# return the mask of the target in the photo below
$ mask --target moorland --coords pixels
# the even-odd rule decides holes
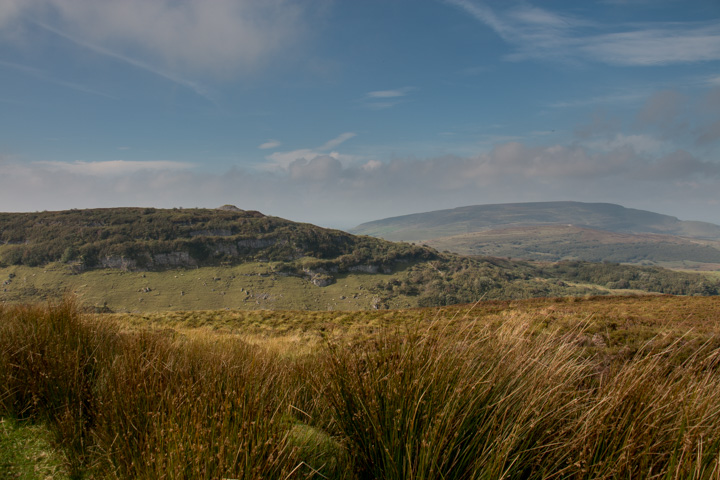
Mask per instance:
[[[355,228],[350,232],[393,240],[420,242],[441,250],[447,250],[464,255],[483,255],[545,261],[578,260],[597,262],[605,261],[641,265],[654,265],[674,269],[720,271],[720,226],[705,222],[680,220],[676,217],[604,203],[560,202],[529,203],[480,205],[401,216],[368,222]]]
[[[693,274],[650,266],[632,266],[610,262],[534,262],[487,256],[462,256],[423,245],[388,241],[286,220],[228,206],[220,209],[158,209],[122,208],[12,214],[0,214],[0,302],[22,303],[61,298],[68,293],[77,295],[84,304],[101,310],[130,311],[233,309],[348,310],[436,306],[473,302],[480,298],[496,299],[636,293],[643,292],[689,295],[716,295],[720,290],[720,281],[717,276]]]
[[[0,478],[146,479],[165,478],[463,479],[720,478],[720,276],[645,266],[578,261],[542,262],[483,256],[463,256],[426,246],[353,235],[225,206],[220,209],[109,209],[0,215]]]
[[[372,479],[444,478],[467,479],[626,478],[715,479],[720,473],[720,334],[718,297],[633,296],[495,301],[441,308],[353,312],[192,311],[145,314],[87,314],[70,301],[45,306],[0,306],[0,408],[2,412],[0,475],[38,478],[39,472],[58,478],[297,478]]]

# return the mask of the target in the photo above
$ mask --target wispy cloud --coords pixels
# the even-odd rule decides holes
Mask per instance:
[[[578,108],[599,105],[603,105],[620,103],[637,102],[644,100],[647,96],[647,92],[630,92],[628,93],[617,93],[563,101],[560,101],[548,104],[549,107],[554,108]]]
[[[159,171],[167,171],[188,170],[195,166],[190,163],[170,161],[134,161],[116,160],[114,161],[86,162],[79,161],[73,162],[40,161],[34,163],[51,171],[61,171],[86,176],[113,176],[133,174],[138,172]]]
[[[578,52],[584,52],[602,62],[615,65],[630,66],[646,66],[691,63],[705,61],[720,60],[720,21],[711,24],[693,23],[685,23],[661,25],[647,25],[641,30],[604,34],[587,38],[578,48]]]
[[[367,108],[378,109],[390,108],[400,103],[402,98],[417,90],[417,88],[409,86],[404,88],[385,90],[371,91],[367,93],[363,99]]]
[[[645,23],[621,26],[605,25],[577,17],[558,14],[549,10],[527,5],[511,9],[495,10],[480,1],[466,0],[444,0],[449,4],[456,6],[492,29],[505,41],[515,47],[515,51],[506,57],[510,60],[549,59],[568,61],[592,61],[619,66],[644,66],[678,64],[720,60],[720,21],[701,22]]]
[[[291,0],[215,0],[208,2],[165,0],[4,0],[0,5],[0,24],[9,25],[17,24],[18,19],[31,19],[64,32],[72,32],[73,37],[83,42],[136,58],[146,65],[160,65],[162,70],[220,76],[255,71],[273,58],[283,57],[296,51],[309,29],[307,19],[316,9]]]
[[[407,95],[415,89],[412,87],[405,87],[400,89],[388,90],[372,91],[367,93],[366,96],[368,98],[391,98],[402,97]]]
[[[716,75],[718,76],[712,76],[708,77],[705,79],[705,83],[710,86],[719,86],[720,88],[720,75]]]
[[[346,132],[333,139],[330,140],[318,148],[319,151],[326,151],[334,148],[338,146],[348,140],[355,137],[357,135],[352,132]]]
[[[299,149],[290,151],[280,152],[276,152],[266,157],[269,162],[258,167],[265,170],[287,170],[293,162],[300,160],[309,162],[318,157],[329,157],[339,161],[341,160],[350,161],[353,157],[341,154],[332,150],[340,145],[350,139],[357,135],[352,132],[346,132],[316,148]]]
[[[276,140],[269,140],[256,147],[259,149],[273,149],[279,147],[282,143]]]
[[[10,62],[0,60],[0,68],[4,68],[13,70],[32,77],[42,81],[57,85],[88,94],[113,99],[118,99],[111,95],[89,87],[85,85],[75,82],[71,82],[56,78],[43,70],[37,68]]]
[[[218,103],[207,88],[195,82],[182,77],[174,73],[162,69],[150,64],[110,50],[99,45],[82,40],[51,26],[38,22],[34,22],[40,27],[77,45],[92,51],[98,54],[109,57],[160,77],[180,86],[187,88],[214,104]]]

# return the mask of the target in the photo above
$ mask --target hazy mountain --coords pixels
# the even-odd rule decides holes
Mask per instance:
[[[619,205],[572,202],[546,202],[540,203],[506,204],[473,206],[395,217],[363,224],[350,231],[392,240],[420,242],[442,251],[449,251],[464,255],[483,255],[545,261],[578,260],[596,262],[614,262],[647,265],[658,265],[675,269],[720,270],[720,226],[704,222],[682,221],[674,217],[646,211],[626,208]]]
[[[675,217],[647,211],[627,208],[616,204],[569,202],[538,202],[525,203],[481,205],[400,216],[364,223],[350,230],[351,233],[373,236],[395,241],[410,241],[414,242],[499,228],[550,225],[568,225],[622,233],[640,234],[645,233],[660,234],[720,240],[720,226],[710,223],[694,221],[682,221]]]

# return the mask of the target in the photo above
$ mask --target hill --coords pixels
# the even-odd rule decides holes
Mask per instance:
[[[59,297],[69,292],[79,296],[84,303],[106,310],[123,311],[193,310],[208,309],[263,309],[354,310],[444,305],[488,299],[499,299],[643,292],[714,295],[720,291],[720,283],[708,277],[659,269],[579,262],[540,264],[487,257],[464,257],[427,247],[350,234],[234,208],[173,210],[120,208],[56,212],[0,214],[0,302],[19,303]]]
[[[355,233],[376,236],[392,240],[422,242],[441,250],[447,250],[466,255],[488,255],[549,261],[569,260],[604,261],[643,264],[656,264],[674,268],[720,269],[720,226],[708,223],[682,221],[674,217],[610,204],[596,204],[573,202],[545,202],[517,204],[481,205],[396,217],[363,224],[350,231]]]
[[[564,225],[545,226],[501,228],[428,240],[426,244],[440,250],[447,250],[466,255],[487,255],[545,261],[578,260],[602,262],[632,263],[646,265],[656,264],[671,268],[691,270],[720,270],[720,242],[669,235],[651,234],[628,234]]]
[[[382,268],[398,261],[435,258],[431,249],[393,243],[373,238],[354,236],[338,230],[331,230],[270,216],[254,211],[244,211],[230,205],[216,209],[181,209],[119,208],[30,213],[0,213],[0,262],[9,265],[40,266],[53,262],[69,263],[79,270],[98,268],[116,268],[124,270],[160,270],[177,267],[190,268],[235,264],[251,261],[292,261],[308,256],[317,260],[332,259],[338,268],[349,268],[369,263]]]
[[[720,226],[711,223],[692,221],[682,221],[674,217],[647,211],[627,208],[616,204],[571,202],[539,202],[533,203],[500,204],[469,206],[389,218],[365,223],[349,231],[356,234],[369,235],[397,241],[423,241],[428,239],[475,232],[502,227],[512,227],[550,225],[570,225],[622,233],[651,233],[720,240]]]

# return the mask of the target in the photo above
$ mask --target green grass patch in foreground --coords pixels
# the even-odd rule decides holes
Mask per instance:
[[[304,354],[286,355],[228,334],[185,335],[168,329],[122,329],[116,321],[81,314],[70,302],[48,307],[0,307],[0,411],[4,416],[45,421],[63,448],[70,473],[77,478],[196,478],[473,479],[718,478],[720,474],[720,349],[717,344],[717,301],[685,299],[681,305],[661,296],[658,306],[644,299],[635,306],[631,299],[603,302],[538,301],[495,304],[440,310],[414,310],[401,322],[386,318],[372,333],[327,337]],[[630,320],[633,312],[643,312],[643,318],[658,317],[657,325],[678,320],[708,325],[702,337],[668,336],[658,329],[659,341],[639,344],[631,351],[611,349],[600,328],[616,314]]]
[[[51,433],[45,426],[28,422],[18,422],[10,418],[0,418],[0,478],[7,479],[32,480],[43,480],[47,479],[62,480],[69,478],[64,469],[62,454],[52,446]]]

